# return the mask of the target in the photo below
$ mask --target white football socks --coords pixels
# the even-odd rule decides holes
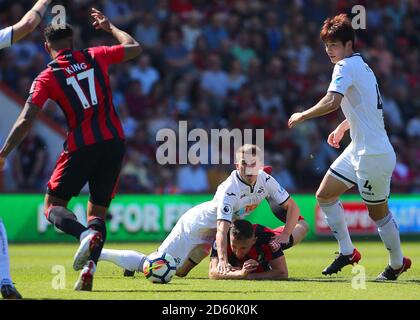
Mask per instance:
[[[389,252],[390,257],[389,260],[389,265],[394,269],[399,269],[403,264],[403,256],[400,244],[400,239],[398,226],[396,222],[393,217],[390,211],[387,216],[382,219],[374,222],[378,225],[378,232],[385,246]]]
[[[144,254],[131,250],[121,250],[107,249],[103,248],[99,260],[102,261],[106,261],[111,262],[127,270],[139,272],[142,272],[144,262],[146,258]]]
[[[5,228],[1,219],[0,220],[0,285],[13,285],[10,274],[10,265],[8,251],[8,245],[7,234]]]
[[[340,201],[338,200],[332,203],[318,203],[321,209],[325,216],[327,224],[328,224],[334,236],[337,240],[339,244],[339,250],[341,254],[345,255],[349,255],[353,253],[354,249],[349,233],[344,214],[344,209]]]

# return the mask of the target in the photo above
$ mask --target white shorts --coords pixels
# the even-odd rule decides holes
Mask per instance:
[[[185,214],[178,221],[177,223],[170,233],[163,242],[158,249],[159,252],[165,252],[170,254],[175,260],[178,268],[182,266],[187,260],[197,265],[206,257],[210,254],[211,248],[216,237],[208,237],[200,236],[186,232],[184,228]]]
[[[396,164],[396,156],[394,152],[376,155],[355,155],[348,146],[344,151],[334,162],[329,169],[328,174],[341,181],[350,188],[356,185],[363,200],[366,204],[371,205],[383,203],[388,200],[390,192],[390,186],[392,174]]]

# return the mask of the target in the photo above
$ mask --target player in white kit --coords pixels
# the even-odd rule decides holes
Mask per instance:
[[[20,40],[35,29],[38,24],[42,21],[42,18],[51,0],[38,0],[30,11],[29,10],[20,21],[13,25],[0,30],[0,49],[9,47],[14,43]],[[10,276],[10,265],[8,253],[8,244],[6,231],[1,218],[0,219],[0,290],[4,299],[21,299],[21,296],[14,286]],[[2,170],[4,166],[5,160],[0,157],[0,170]]]
[[[357,263],[362,257],[351,241],[345,219],[343,207],[339,200],[339,196],[356,185],[360,194],[369,211],[369,215],[377,225],[379,234],[390,255],[389,264],[382,273],[378,275],[377,280],[396,280],[400,274],[410,268],[411,260],[402,254],[398,227],[388,207],[391,177],[396,163],[395,153],[387,135],[384,125],[381,97],[375,75],[359,54],[353,52],[355,35],[350,21],[344,13],[325,21],[320,34],[328,56],[335,66],[327,94],[313,107],[303,112],[293,114],[287,122],[290,128],[303,121],[330,113],[341,107],[346,119],[329,135],[328,142],[331,146],[337,148],[346,131],[350,130],[351,143],[329,168],[316,193],[316,197],[330,227],[339,244],[340,253],[331,265],[324,269],[322,273],[326,275],[339,272],[345,265]]]
[[[215,239],[218,244],[219,265],[218,270],[222,273],[230,269],[227,260],[227,235],[231,222],[237,219],[241,219],[250,214],[264,199],[269,198],[272,204],[274,202],[287,211],[286,223],[283,232],[273,240],[271,244],[274,251],[281,247],[296,244],[302,240],[308,231],[308,226],[304,220],[299,220],[299,208],[295,202],[273,177],[262,170],[258,170],[256,161],[248,165],[243,157],[239,157],[237,167],[225,181],[220,184],[213,199],[198,205],[189,210],[180,218],[171,232],[157,250],[171,254],[177,263],[176,275],[182,277],[187,275],[189,271],[202,261],[210,252]],[[127,270],[142,272],[145,255],[136,251],[103,249],[100,260],[112,262]],[[251,151],[255,150],[255,146],[246,145],[239,150]],[[247,174],[249,165],[253,167],[251,174]],[[220,264],[220,258],[226,263]]]

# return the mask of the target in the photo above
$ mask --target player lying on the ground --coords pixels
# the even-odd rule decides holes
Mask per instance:
[[[20,21],[13,25],[0,30],[0,49],[6,48],[19,41],[34,30],[42,20],[43,17],[51,0],[38,0],[35,4],[20,20]],[[10,267],[8,251],[8,246],[6,230],[1,219],[0,220],[0,290],[4,299],[21,299],[22,297],[13,284],[10,274]],[[0,172],[3,168],[5,159],[0,156]]]
[[[104,248],[101,254],[100,261],[106,261],[114,263],[124,269],[124,276],[133,276],[135,272],[143,272],[144,255],[139,252],[131,250],[126,250],[108,249]],[[272,251],[280,250],[283,251],[288,249],[296,245],[302,241],[306,235],[309,229],[307,222],[301,217],[293,231],[287,244],[281,244],[280,248],[273,240],[273,238],[281,234],[284,230],[284,225],[275,229],[265,229],[265,231],[271,232],[269,239],[265,238]],[[217,253],[217,249],[212,249],[212,251]],[[187,276],[185,275],[181,275],[177,272],[177,276]],[[234,223],[238,221],[246,221],[244,220],[236,220]],[[229,255],[229,246],[228,248],[228,257]],[[165,251],[171,254],[171,252]],[[223,275],[219,273],[219,275]]]
[[[270,199],[271,203],[287,211],[285,215],[286,221],[283,233],[276,235],[272,241],[273,248],[278,248],[282,245],[293,241],[296,232],[302,232],[307,233],[308,227],[305,221],[299,221],[299,209],[296,203],[272,176],[261,170],[251,175],[246,175],[245,164],[240,157],[237,167],[225,181],[219,185],[213,200],[202,203],[188,210],[178,221],[171,232],[157,250],[168,253],[173,256],[177,264],[177,276],[184,277],[209,254],[217,233],[222,232],[217,228],[220,222],[226,223],[226,234],[222,234],[220,238],[225,237],[232,221],[243,218],[248,215],[265,199]],[[115,250],[103,249],[99,260],[112,262],[127,270],[141,272],[146,257],[143,253],[127,250]],[[225,262],[227,266],[227,240],[223,249],[217,248],[220,261],[220,252],[223,251]],[[255,146],[245,145],[242,149],[255,150]]]
[[[344,266],[360,262],[361,255],[352,243],[345,219],[343,206],[339,200],[339,196],[356,185],[362,198],[368,209],[370,218],[375,221],[380,236],[389,253],[389,263],[381,273],[377,276],[377,280],[395,280],[404,272],[411,267],[411,260],[402,253],[398,227],[388,206],[388,201],[392,174],[396,163],[396,155],[385,130],[382,101],[377,81],[374,73],[359,54],[354,52],[355,34],[351,21],[344,13],[325,21],[320,34],[325,46],[325,50],[331,61],[335,66],[327,94],[313,107],[303,112],[294,113],[287,122],[290,128],[306,120],[322,116],[341,108],[346,118],[329,136],[327,140],[330,146],[338,149],[345,132],[350,131],[351,142],[343,152],[334,162],[324,177],[316,193],[316,198],[328,224],[339,244],[339,254],[335,260],[321,272],[326,276],[340,271]]]
[[[114,196],[125,152],[125,139],[121,123],[113,105],[108,69],[110,65],[120,63],[134,58],[140,54],[141,48],[137,41],[128,34],[117,28],[99,11],[92,8],[93,27],[108,32],[118,41],[119,45],[94,47],[76,51],[73,47],[73,29],[69,24],[62,28],[49,24],[45,30],[45,48],[53,60],[38,76],[32,84],[28,98],[22,111],[15,123],[0,152],[0,158],[6,158],[10,153],[25,137],[48,98],[55,101],[65,114],[69,126],[66,142],[49,182],[45,198],[45,213],[47,220],[62,231],[75,237],[81,243],[74,258],[73,268],[81,271],[74,290],[92,291],[93,277],[106,235],[105,215]],[[67,206],[72,197],[77,196],[87,182],[89,186],[90,196],[87,206],[87,227],[81,224]]]
[[[283,251],[300,242],[306,234],[303,228],[295,228],[295,232],[294,241],[282,246],[280,249],[275,250],[271,244],[273,236],[280,234],[284,231],[284,226],[272,230],[259,224],[252,224],[248,221],[244,220],[237,220],[233,222],[229,232],[227,254],[229,263],[232,267],[227,273],[223,274],[219,273],[217,269],[218,261],[218,254],[215,244],[212,250],[209,271],[209,278],[217,280],[223,279],[270,280],[280,280],[288,278],[288,271],[285,257]]]

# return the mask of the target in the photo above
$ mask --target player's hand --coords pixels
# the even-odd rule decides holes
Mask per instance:
[[[339,144],[343,137],[345,132],[341,130],[337,130],[337,129],[330,133],[330,134],[328,137],[327,141],[330,146],[334,148],[339,148],[340,146]]]
[[[250,260],[245,261],[242,268],[242,275],[245,277],[250,273],[254,271],[258,268],[259,263],[256,261],[252,259],[248,259]]]
[[[222,260],[219,260],[217,267],[217,269],[218,273],[223,274],[225,274],[229,272],[232,268],[230,264],[226,261]]]
[[[0,170],[1,172],[4,168],[6,159],[5,158],[0,156]]]
[[[92,25],[96,30],[102,29],[108,32],[109,32],[111,31],[111,27],[112,25],[107,17],[100,11],[95,8],[92,8],[91,15],[93,17],[94,21]]]
[[[305,121],[304,116],[302,112],[298,112],[298,113],[291,114],[293,115],[289,118],[288,122],[288,126],[289,128],[293,128],[295,126],[299,123],[303,123],[301,122]]]
[[[283,232],[280,235],[273,237],[269,244],[269,245],[273,251],[274,252],[278,251],[281,247],[282,244],[288,244],[291,236]]]
[[[246,261],[245,261],[243,265],[243,269],[250,270],[254,270],[258,267],[259,263],[256,260],[250,259]]]

